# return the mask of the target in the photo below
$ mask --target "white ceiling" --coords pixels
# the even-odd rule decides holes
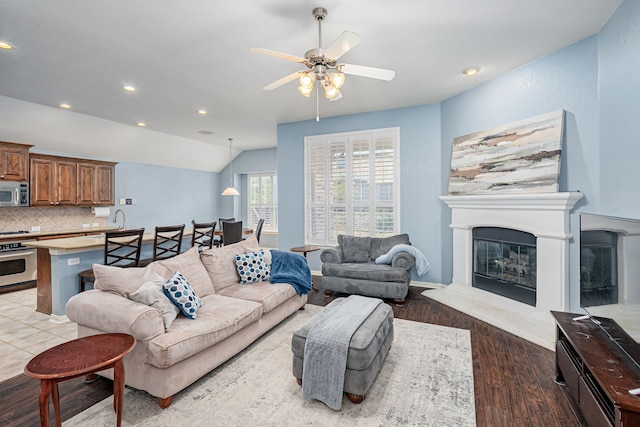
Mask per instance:
[[[173,1],[167,0],[0,0],[0,39],[14,44],[15,51],[0,50],[0,95],[56,108],[61,101],[71,104],[74,112],[132,126],[144,143],[126,150],[116,150],[107,142],[83,141],[85,154],[125,161],[139,161],[185,167],[185,159],[196,159],[201,154],[211,157],[211,146],[222,159],[210,167],[195,165],[196,169],[220,170],[227,162],[223,154],[229,137],[234,137],[234,148],[246,150],[276,146],[276,124],[316,118],[316,97],[304,98],[297,91],[297,83],[290,83],[274,91],[262,91],[263,86],[300,69],[299,64],[249,52],[250,47],[260,47],[300,56],[318,44],[318,28],[311,12],[317,5],[329,9],[323,25],[323,46],[327,46],[346,29],[359,34],[364,41],[341,58],[340,62],[394,69],[397,77],[389,82],[348,75],[341,101],[320,100],[320,116],[326,117],[440,102],[515,68],[598,32],[623,0],[439,0],[351,1],[265,0],[236,1],[202,0]],[[151,144],[159,133],[177,136],[184,156],[167,156],[161,147]],[[39,148],[69,153],[74,151],[71,136],[69,146],[58,140],[50,147],[41,135]],[[460,72],[470,66],[482,66],[481,73],[471,78]],[[139,89],[137,93],[125,93],[120,87],[130,83]],[[149,124],[144,130],[134,126],[139,120]],[[201,117],[195,111],[204,107],[210,114]],[[212,131],[210,136],[197,131]]]

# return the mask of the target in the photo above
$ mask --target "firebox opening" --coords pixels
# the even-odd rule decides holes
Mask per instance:
[[[473,275],[472,286],[490,292],[533,306],[536,306],[536,237],[531,234],[517,230],[495,227],[478,227],[473,229]]]
[[[580,283],[581,287],[580,298],[581,306],[586,307],[613,304],[618,304],[618,268],[617,255],[618,235],[614,232],[602,230],[581,231]]]

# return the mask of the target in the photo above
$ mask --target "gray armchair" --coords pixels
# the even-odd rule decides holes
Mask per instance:
[[[410,281],[410,270],[416,265],[414,256],[406,252],[400,252],[395,255],[390,264],[376,264],[375,259],[387,253],[397,244],[410,244],[409,237],[406,233],[385,238],[375,238],[338,235],[338,247],[325,249],[321,254],[322,268],[322,289],[328,294],[335,292],[393,299],[398,305],[404,301],[408,292]]]

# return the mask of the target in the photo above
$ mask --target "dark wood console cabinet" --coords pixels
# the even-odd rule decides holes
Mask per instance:
[[[556,381],[565,386],[590,427],[611,426],[640,426],[640,396],[633,396],[627,391],[640,387],[640,369],[633,362],[612,340],[603,330],[590,319],[573,320],[581,314],[552,312],[557,324],[556,357]],[[640,346],[611,319],[597,318],[616,339],[628,347],[627,351],[640,353]]]

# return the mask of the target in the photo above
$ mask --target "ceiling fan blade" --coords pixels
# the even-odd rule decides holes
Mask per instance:
[[[395,77],[395,71],[386,69],[363,66],[358,65],[346,64],[341,64],[339,67],[342,72],[346,74],[366,77],[390,81]]]
[[[357,34],[349,31],[345,31],[325,50],[324,55],[327,59],[334,60],[338,59],[362,41],[362,38]]]
[[[304,73],[302,71],[298,71],[280,79],[268,85],[263,88],[265,90],[272,90],[277,88],[296,79],[300,77],[300,75]]]
[[[306,59],[304,58],[275,51],[267,49],[261,48],[250,48],[250,52],[262,54],[299,63],[305,63]]]

